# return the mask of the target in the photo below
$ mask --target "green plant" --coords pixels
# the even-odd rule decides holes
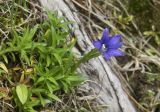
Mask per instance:
[[[154,28],[153,31],[145,31],[144,34],[145,36],[154,38],[156,44],[159,45],[160,45],[160,32],[158,32],[154,31]]]
[[[17,30],[17,29],[13,27],[10,37],[6,41],[6,42],[2,44],[0,53],[1,61],[3,62],[1,65],[1,75],[4,76],[4,72],[8,70],[3,63],[5,63],[8,67],[10,63],[17,66],[10,66],[9,70],[12,69],[12,72],[6,73],[9,75],[5,76],[11,87],[13,92],[11,92],[13,96],[14,101],[16,105],[16,109],[21,112],[32,112],[36,111],[34,107],[40,106],[44,106],[49,103],[56,101],[61,102],[60,95],[55,94],[59,91],[66,93],[68,93],[73,87],[77,86],[86,79],[80,75],[76,71],[77,67],[82,63],[83,63],[90,59],[99,55],[98,49],[93,50],[80,59],[77,59],[71,49],[75,46],[76,41],[77,40],[73,38],[71,42],[67,41],[68,35],[69,37],[70,31],[68,25],[72,24],[72,22],[68,22],[62,17],[58,18],[56,13],[48,12],[48,19],[32,28],[29,26],[21,30]],[[2,93],[1,97],[5,97]]]

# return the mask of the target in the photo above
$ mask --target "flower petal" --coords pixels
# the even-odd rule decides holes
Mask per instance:
[[[94,47],[100,50],[102,47],[102,45],[100,41],[94,41],[93,43]]]
[[[107,28],[105,28],[103,32],[103,34],[101,40],[100,40],[102,44],[104,44],[108,42],[109,40],[109,29]]]
[[[118,43],[114,45],[115,44],[108,46],[107,50],[108,49],[116,49],[120,48],[123,44],[123,42],[118,42]]]
[[[106,52],[104,52],[103,55],[106,61],[108,61],[109,60],[111,56]]]
[[[107,45],[106,43],[107,48],[111,48],[118,44],[119,42],[120,44],[121,35],[116,35],[112,37],[111,37],[108,43]]]
[[[110,56],[116,56],[114,57],[120,56],[124,56],[124,53],[119,50],[111,50],[107,51],[107,54]]]

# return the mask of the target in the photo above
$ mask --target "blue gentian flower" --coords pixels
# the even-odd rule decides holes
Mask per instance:
[[[124,56],[124,53],[119,50],[119,49],[123,44],[121,41],[121,35],[119,35],[109,36],[109,32],[108,28],[105,28],[102,36],[101,40],[95,41],[93,43],[94,47],[98,49],[103,55],[106,60],[109,60],[111,57]]]

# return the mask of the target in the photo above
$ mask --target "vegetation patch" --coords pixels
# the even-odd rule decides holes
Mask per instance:
[[[77,67],[81,64],[94,57],[99,55],[99,51],[95,49],[90,51],[90,52],[80,59],[75,57],[75,55],[72,51],[72,49],[75,45],[76,41],[76,38],[69,39],[71,30],[70,32],[68,26],[74,23],[70,21],[66,21],[64,17],[58,17],[56,12],[53,13],[48,11],[46,16],[43,14],[42,9],[35,1],[35,3],[28,1],[17,0],[13,1],[8,0],[0,2],[1,7],[0,12],[2,16],[0,18],[0,38],[1,36],[0,43],[1,41],[0,50],[0,93],[1,105],[0,110],[7,112],[7,111],[30,112],[40,111],[43,107],[47,107],[47,105],[52,104],[56,102],[64,103],[68,98],[65,100],[62,99],[65,95],[74,90],[71,89],[76,86],[77,86],[84,81],[85,78],[83,76],[76,72]],[[64,106],[61,110],[68,108]],[[85,110],[85,107],[82,108]],[[73,107],[69,107],[70,109]],[[73,103],[70,104],[73,105]]]

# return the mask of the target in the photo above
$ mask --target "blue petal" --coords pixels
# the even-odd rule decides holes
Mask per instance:
[[[114,57],[120,56],[124,56],[124,53],[119,50],[108,50],[107,53],[109,56],[116,56]]]
[[[107,45],[106,43],[107,48],[113,48],[111,47],[115,48],[113,47],[119,44],[117,43],[120,43],[121,35],[116,35],[112,37],[111,37],[108,43]]]
[[[109,40],[109,29],[107,28],[105,28],[103,32],[102,38],[101,39],[101,43],[104,44],[108,42]]]
[[[94,41],[93,43],[94,47],[100,50],[102,47],[102,45],[100,41]]]
[[[116,49],[120,48],[123,44],[123,42],[118,42],[118,43],[114,45],[115,44],[108,46],[107,50],[108,49]]]
[[[106,61],[108,61],[109,60],[111,56],[106,52],[104,52],[103,55]]]

